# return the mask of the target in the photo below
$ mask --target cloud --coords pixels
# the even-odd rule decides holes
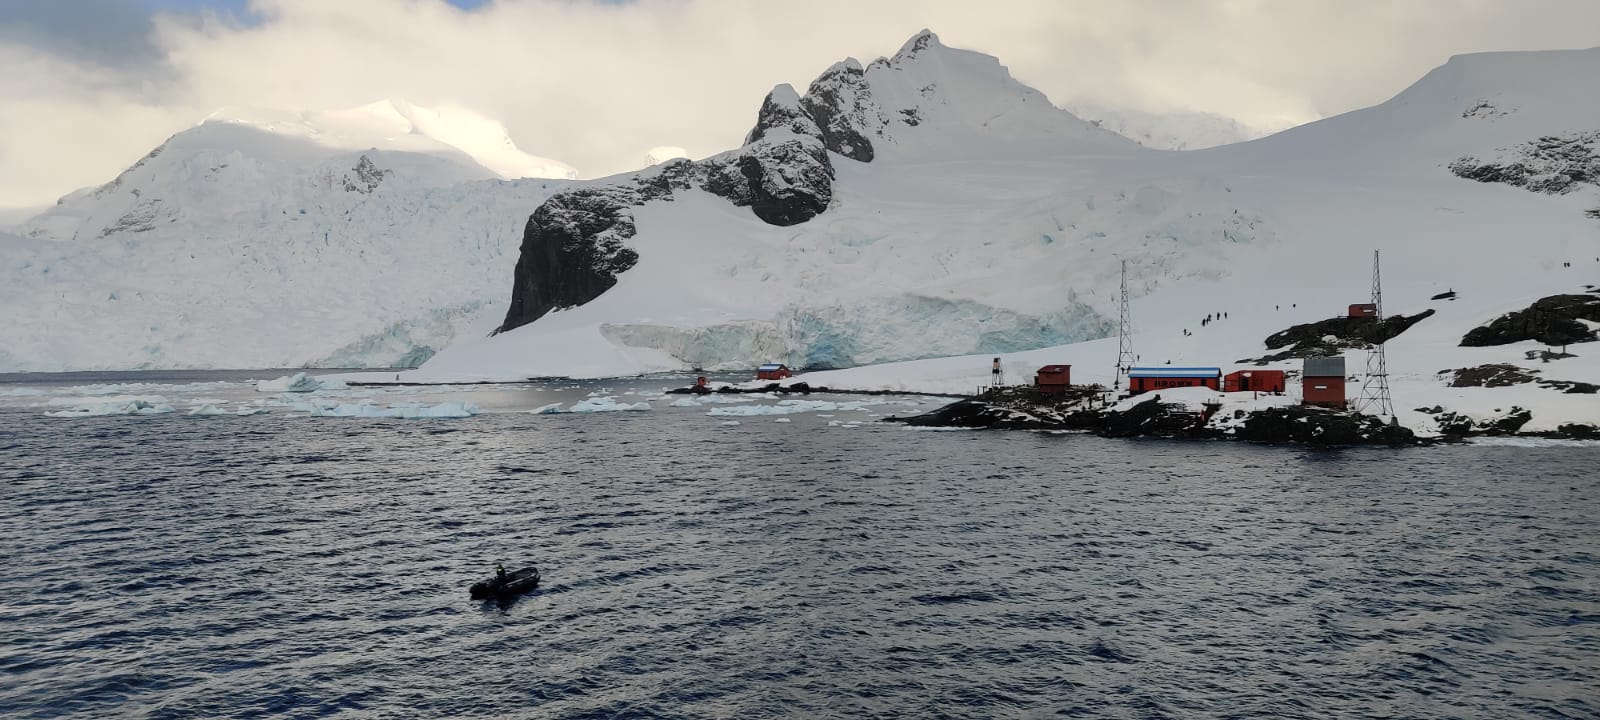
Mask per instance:
[[[0,206],[39,203],[80,186],[104,182],[163,139],[223,105],[330,110],[397,96],[422,105],[459,104],[503,120],[524,150],[573,164],[590,177],[639,167],[641,149],[671,144],[699,157],[735,146],[748,129],[762,97],[775,83],[805,84],[829,64],[848,55],[866,60],[891,53],[916,30],[929,26],[948,44],[988,52],[1061,105],[1078,100],[1148,111],[1210,111],[1254,125],[1283,126],[1383,101],[1456,52],[1589,46],[1600,23],[1600,4],[1587,0],[1437,0],[1404,4],[1382,0],[895,0],[811,0],[800,4],[733,0],[635,0],[631,2],[497,0],[467,11],[438,0],[253,0],[245,23],[231,13],[129,16],[126,3],[91,0],[111,14],[107,30],[79,27],[54,0],[30,0],[27,13],[0,13],[0,174]]]

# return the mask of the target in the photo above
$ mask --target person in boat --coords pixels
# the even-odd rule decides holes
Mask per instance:
[[[507,574],[505,569],[501,563],[496,563],[496,578],[498,583],[503,584],[507,581]]]

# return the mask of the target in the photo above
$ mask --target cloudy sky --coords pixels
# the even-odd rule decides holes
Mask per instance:
[[[1588,0],[804,0],[0,0],[0,166],[0,208],[46,204],[77,188],[104,182],[167,137],[222,106],[335,110],[395,96],[419,105],[450,104],[468,107],[502,120],[525,151],[570,162],[588,177],[634,169],[652,146],[678,145],[698,157],[735,146],[750,125],[762,97],[776,83],[804,84],[838,58],[887,56],[923,26],[935,30],[946,44],[995,54],[1022,80],[1064,105],[1081,102],[1153,112],[1206,111],[1258,126],[1284,126],[1381,102],[1456,53],[1496,50],[1592,47],[1600,43],[1600,1]]]

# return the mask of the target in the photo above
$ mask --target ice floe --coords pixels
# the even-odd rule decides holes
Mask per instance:
[[[630,411],[647,411],[651,409],[649,402],[625,403],[619,403],[614,396],[602,396],[588,398],[573,405],[565,412],[578,413],[584,413]]]
[[[246,407],[235,410],[220,408],[215,404],[205,403],[191,409],[187,414],[193,416],[249,416],[268,413],[268,408],[258,406]]]
[[[347,387],[343,381],[335,380],[320,380],[303,372],[270,380],[261,380],[256,383],[256,389],[260,392],[282,392],[303,393],[321,390],[343,389]]]
[[[142,415],[154,415],[172,413],[177,410],[164,402],[154,402],[144,399],[133,399],[128,401],[96,402],[76,405],[64,410],[45,412],[48,417],[67,418]]]
[[[313,406],[309,414],[318,417],[345,417],[423,419],[465,418],[478,414],[479,410],[478,406],[472,404],[452,401],[433,405],[419,404],[403,404],[384,407],[369,403],[340,404],[332,407]]]

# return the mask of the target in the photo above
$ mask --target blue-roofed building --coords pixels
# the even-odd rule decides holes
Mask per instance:
[[[1179,367],[1160,366],[1156,367],[1133,367],[1128,370],[1130,396],[1149,391],[1184,387],[1207,387],[1217,391],[1221,389],[1222,371],[1217,367]]]

